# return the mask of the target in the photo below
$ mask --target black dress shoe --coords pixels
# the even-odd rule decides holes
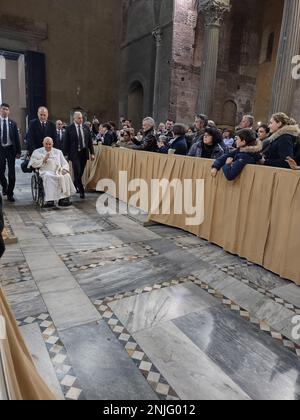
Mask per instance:
[[[72,206],[72,203],[69,198],[67,198],[59,200],[58,205],[58,206],[63,207],[67,207]]]
[[[7,196],[7,190],[3,190],[2,193],[3,196]]]
[[[15,202],[15,198],[12,196],[8,196],[7,199],[9,202],[14,203]]]
[[[83,192],[80,193],[80,198],[83,199],[85,199],[85,193]]]

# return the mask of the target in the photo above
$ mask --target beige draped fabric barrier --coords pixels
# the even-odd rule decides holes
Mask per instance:
[[[2,289],[0,287],[0,387],[0,396],[2,399],[19,400],[54,400],[55,398],[38,374],[24,341],[20,333],[15,320],[8,305]]]
[[[96,189],[98,181],[104,178],[113,179],[118,186],[119,171],[128,171],[128,181],[138,178],[144,179],[150,188],[152,179],[184,180],[189,179],[204,179],[205,203],[204,222],[197,226],[188,226],[186,222],[187,214],[151,214],[151,208],[145,208],[145,202],[140,206],[150,213],[150,220],[163,224],[183,229],[220,246],[225,250],[248,260],[300,285],[300,264],[299,260],[300,242],[300,172],[289,170],[256,166],[247,166],[240,177],[234,182],[227,181],[221,171],[216,178],[212,178],[210,172],[212,161],[171,155],[163,155],[117,148],[102,147],[97,149],[96,160],[93,164],[89,163],[85,177],[87,189]],[[123,189],[115,195],[125,201],[131,196]],[[192,194],[196,194],[194,181]]]

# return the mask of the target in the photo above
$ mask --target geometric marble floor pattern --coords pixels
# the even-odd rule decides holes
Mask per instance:
[[[85,202],[75,197],[73,208],[54,211],[39,210],[32,203],[30,195],[30,176],[18,177],[15,205],[5,204],[5,214],[19,240],[18,244],[9,245],[0,265],[0,280],[17,319],[22,333],[39,372],[58,399],[127,400],[213,400],[217,399],[246,400],[300,399],[300,343],[291,334],[293,318],[300,314],[300,288],[263,269],[225,252],[221,249],[180,230],[158,225],[144,227],[145,215],[100,217],[96,211],[97,194],[88,194]]]

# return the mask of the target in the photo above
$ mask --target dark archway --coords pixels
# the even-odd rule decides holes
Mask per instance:
[[[237,107],[236,103],[232,100],[228,100],[224,103],[223,110],[222,124],[231,127],[235,127],[236,123],[237,115]]]
[[[143,87],[141,83],[136,81],[131,86],[129,90],[128,99],[128,118],[133,121],[133,126],[137,129],[141,129],[142,119],[145,117],[144,112],[144,91]]]

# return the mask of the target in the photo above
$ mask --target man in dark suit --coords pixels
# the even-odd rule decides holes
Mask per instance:
[[[49,137],[53,139],[55,149],[57,146],[57,139],[56,124],[48,120],[49,114],[47,107],[40,107],[38,110],[38,118],[30,122],[27,135],[28,149],[30,156],[34,150],[38,149],[43,147],[43,142],[46,137]]]
[[[4,227],[3,209],[2,208],[2,197],[0,193],[0,259],[4,253],[5,249],[5,246],[4,241],[2,235],[2,234]]]
[[[0,178],[3,190],[3,194],[7,195],[8,201],[15,202],[14,195],[14,191],[16,179],[15,170],[15,164],[16,158],[19,159],[21,155],[21,148],[18,129],[16,123],[9,119],[10,109],[10,105],[3,103],[0,109]],[[6,166],[8,163],[8,183],[5,176]]]
[[[82,183],[82,176],[83,176],[87,161],[89,160],[89,154],[92,161],[95,159],[94,150],[91,133],[89,129],[83,125],[83,116],[81,112],[75,112],[74,117],[74,123],[67,128],[65,133],[64,146],[64,154],[72,163],[74,175],[74,182],[75,186],[80,194],[80,198],[84,199],[85,197],[84,187]]]
[[[56,134],[57,132],[56,141],[56,148],[62,151],[63,151],[63,146],[64,140],[65,130],[63,127],[63,123],[61,120],[57,120],[56,123]]]

